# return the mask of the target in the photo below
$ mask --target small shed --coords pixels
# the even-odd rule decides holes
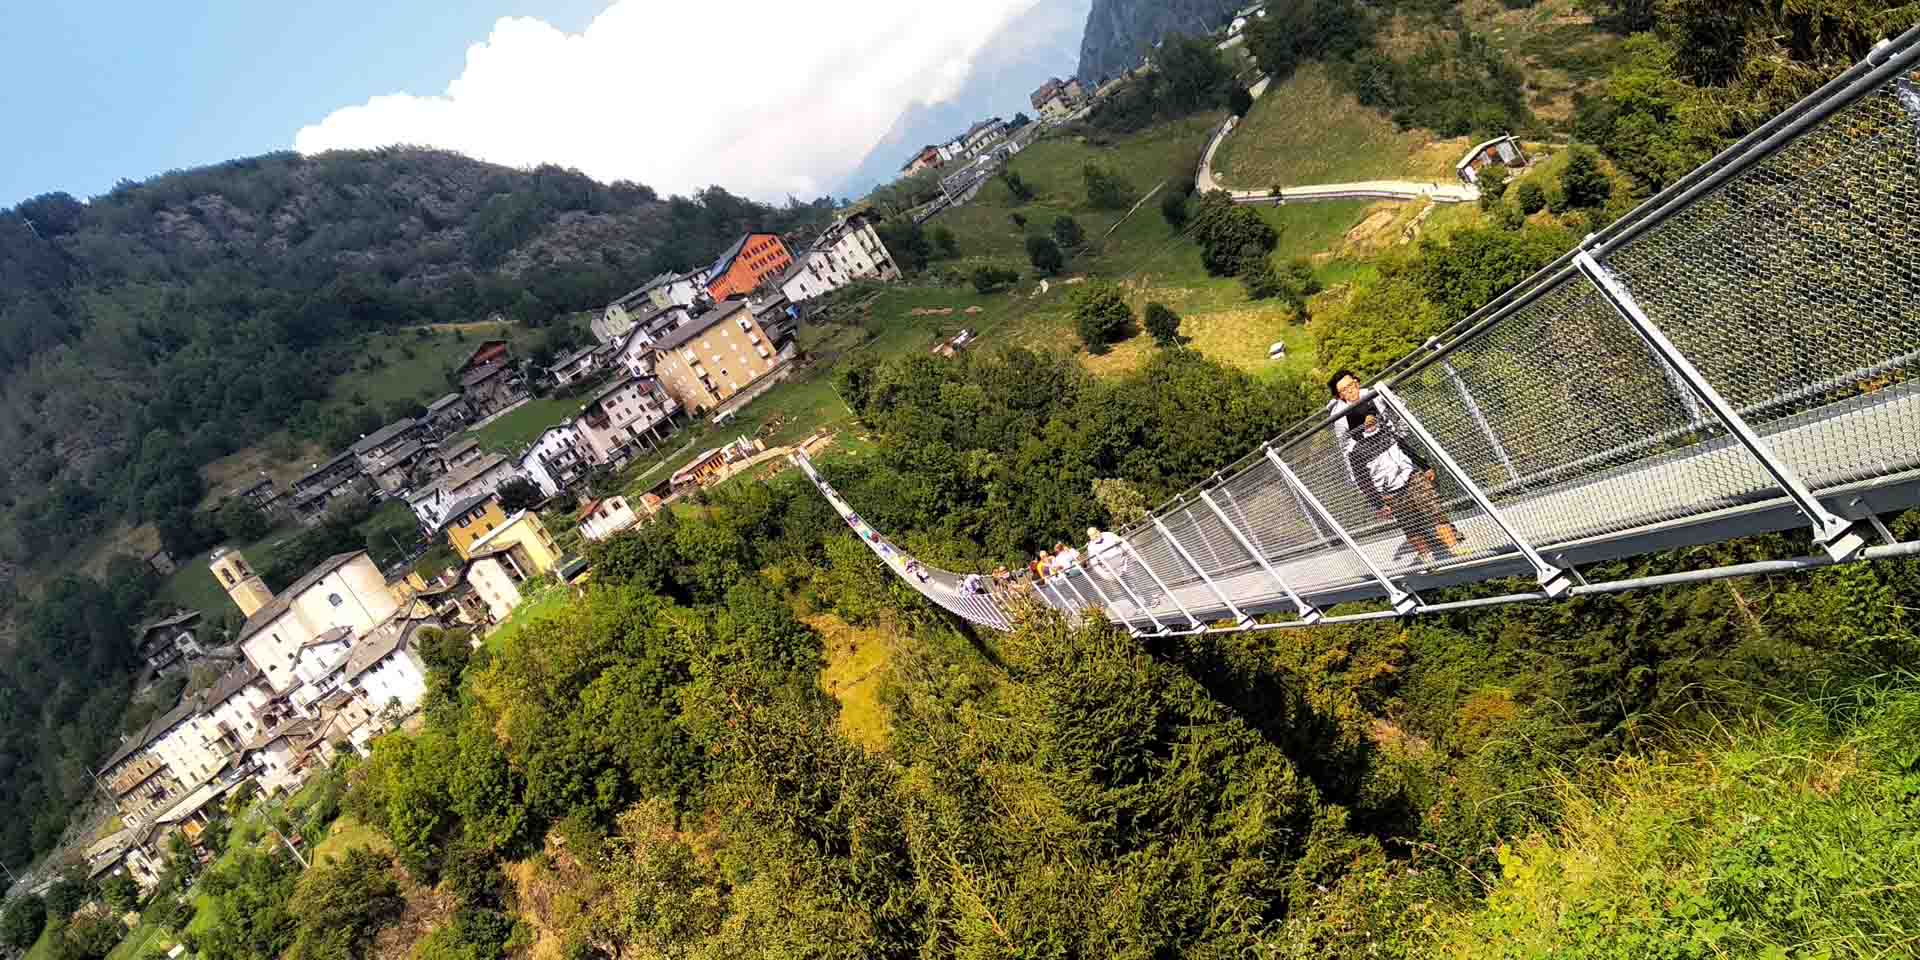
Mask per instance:
[[[1477,183],[1478,171],[1488,166],[1498,165],[1513,168],[1527,166],[1528,159],[1519,141],[1509,134],[1475,145],[1456,165],[1456,173],[1463,182],[1470,184]]]

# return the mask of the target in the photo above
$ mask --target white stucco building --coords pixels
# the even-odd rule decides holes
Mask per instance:
[[[583,537],[590,541],[597,541],[634,526],[639,518],[625,497],[614,496],[588,502],[579,513],[579,529]]]
[[[591,465],[589,453],[578,431],[571,422],[547,428],[529,447],[519,460],[520,470],[540,488],[546,497],[554,496],[583,476]]]
[[[873,219],[862,214],[854,214],[828,228],[800,257],[780,283],[787,300],[797,303],[822,295],[859,279],[896,281],[902,273],[875,230]]]
[[[679,407],[653,377],[628,377],[609,385],[589,399],[582,411],[571,423],[593,463],[621,466],[642,450],[651,450],[674,429],[671,418]]]
[[[498,491],[501,486],[520,475],[517,463],[499,454],[488,453],[408,497],[408,502],[425,529],[436,530],[445,522],[449,510],[455,505],[477,496]]]

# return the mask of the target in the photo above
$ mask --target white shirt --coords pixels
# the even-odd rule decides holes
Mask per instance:
[[[1104,531],[1094,540],[1088,543],[1088,552],[1096,569],[1109,579],[1120,579],[1130,566],[1130,558],[1124,549],[1122,538],[1110,531]]]

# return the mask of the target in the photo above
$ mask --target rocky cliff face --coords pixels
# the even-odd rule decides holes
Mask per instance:
[[[1228,22],[1241,4],[1236,0],[1094,0],[1083,37],[1077,76],[1085,83],[1094,84],[1137,66],[1145,52],[1168,33],[1205,34]]]

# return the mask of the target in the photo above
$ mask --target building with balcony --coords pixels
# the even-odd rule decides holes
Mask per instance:
[[[705,267],[684,273],[663,273],[639,288],[610,303],[589,326],[597,340],[602,343],[610,343],[620,340],[637,327],[645,324],[652,314],[677,306],[689,309],[705,305],[710,299],[707,292],[708,273]]]
[[[204,654],[204,650],[195,637],[193,627],[201,616],[198,611],[180,610],[167,617],[145,623],[135,628],[135,645],[137,654],[151,671],[158,672],[192,660]]]
[[[633,527],[640,519],[624,496],[614,496],[588,501],[576,514],[579,532],[587,541],[598,541]]]
[[[547,428],[520,457],[519,469],[537,485],[545,496],[552,497],[571,486],[585,475],[592,465],[590,454],[578,430],[570,422]]]
[[[712,301],[719,303],[733,297],[742,297],[753,293],[768,279],[778,277],[792,265],[792,257],[779,236],[768,233],[748,233],[730,246],[708,269],[707,292]]]
[[[840,288],[858,280],[895,281],[901,276],[901,270],[875,230],[875,219],[865,214],[856,213],[832,225],[802,254],[799,261],[782,276],[780,290],[789,301],[798,303]]]
[[[624,377],[605,387],[589,398],[571,424],[590,460],[596,464],[623,465],[643,450],[651,452],[673,429],[672,416],[680,407],[653,377]]]
[[[732,300],[723,303],[673,332],[656,345],[655,374],[679,405],[695,416],[717,415],[735,409],[782,377],[794,355],[789,314],[784,312],[756,314],[747,300]],[[770,332],[763,323],[763,318],[776,329]]]
[[[505,524],[473,544],[467,576],[475,591],[486,603],[490,618],[495,622],[503,621],[522,600],[521,585],[529,579],[549,572],[559,565],[560,553],[553,539],[537,516],[525,511],[511,516]]]

